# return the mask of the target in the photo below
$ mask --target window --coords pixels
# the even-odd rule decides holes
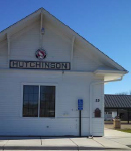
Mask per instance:
[[[38,86],[32,85],[24,85],[23,88],[23,117],[55,117],[55,86],[42,86],[36,85]]]
[[[27,85],[23,87],[23,116],[26,117],[38,117],[38,104],[39,86],[27,86]]]
[[[55,86],[40,86],[40,117],[54,117],[55,115],[55,109],[54,111],[55,107]]]

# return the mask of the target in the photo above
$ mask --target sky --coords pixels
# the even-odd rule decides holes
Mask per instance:
[[[124,92],[130,93],[131,89],[131,77],[130,73],[131,69],[131,0],[0,0],[0,31],[1,31],[9,26],[42,7],[44,8],[64,23],[71,27],[74,30],[98,48],[107,55],[125,68],[129,73],[125,75],[122,81],[109,83],[105,85],[105,94],[114,94]]]

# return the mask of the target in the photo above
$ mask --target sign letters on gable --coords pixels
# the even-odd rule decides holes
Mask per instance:
[[[24,61],[10,60],[10,68],[14,68],[27,69],[44,69],[59,70],[70,70],[70,63],[68,62],[47,62],[33,61]]]

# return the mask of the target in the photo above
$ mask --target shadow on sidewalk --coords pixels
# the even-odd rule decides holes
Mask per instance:
[[[112,148],[98,147],[81,147],[67,146],[37,146],[39,147],[35,146],[7,146],[3,147],[0,147],[1,150],[123,150],[120,148]],[[125,148],[124,150],[126,150]]]

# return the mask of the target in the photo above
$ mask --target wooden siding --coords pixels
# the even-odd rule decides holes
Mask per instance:
[[[1,122],[0,127],[0,135],[56,135],[73,135],[78,136],[79,132],[79,113],[77,107],[77,100],[81,97],[84,101],[84,109],[82,112],[82,135],[85,136],[89,135],[89,85],[91,81],[96,80],[101,80],[96,78],[90,73],[65,73],[57,72],[49,71],[51,72],[42,71],[38,71],[22,70],[10,70],[4,71],[0,73],[0,84],[1,82],[0,89],[0,108],[1,106],[0,113],[0,118]],[[56,118],[30,118],[22,117],[22,102],[23,104],[22,95],[22,86],[24,83],[29,84],[42,84],[40,85],[49,84],[56,84],[56,90],[57,94],[56,99]],[[103,129],[99,126],[101,126],[100,122],[95,128],[98,133],[103,134]],[[101,90],[99,87],[97,90],[100,94],[99,97],[102,101]]]
[[[18,60],[32,60],[34,61],[38,59],[34,56],[36,51],[40,46],[40,39],[39,28],[40,24],[39,22],[35,22],[35,23],[24,28],[20,31],[10,36],[10,52],[9,59]],[[58,61],[69,62],[71,57],[71,50],[72,46],[71,39],[60,33],[60,31],[51,25],[47,23],[45,23],[45,33],[43,37],[43,47],[46,51],[47,53],[47,57],[44,61]],[[74,45],[73,67],[72,71],[73,70],[78,71],[93,71],[103,65],[96,59],[98,58],[93,58],[92,54],[89,51],[79,47],[78,46],[77,42],[75,42]],[[7,52],[7,42],[6,45],[2,47],[0,45],[0,58],[1,56],[0,63],[0,67],[3,68],[8,68],[8,59],[7,55],[5,55]]]
[[[36,61],[35,52],[40,46],[40,23],[39,21],[25,27],[20,31],[10,36],[10,54],[11,55],[7,56],[8,52],[7,41],[0,43],[0,122],[0,135],[42,135],[46,136],[67,135],[73,135],[78,136],[79,132],[79,112],[77,108],[77,100],[80,98],[84,100],[84,109],[82,112],[82,136],[86,136],[89,135],[89,90],[90,84],[95,81],[103,81],[103,77],[96,78],[93,73],[95,69],[102,65],[97,59],[92,56],[91,51],[85,50],[78,45],[76,40],[74,43],[73,61],[73,65],[72,71],[65,72],[59,71],[34,70],[22,69],[9,69],[9,59],[19,60]],[[28,118],[22,117],[22,107],[23,103],[22,96],[22,86],[24,83],[29,84],[57,84],[56,109],[56,114],[55,118]],[[70,62],[72,45],[71,38],[65,35],[58,30],[60,29],[55,27],[48,22],[44,22],[45,32],[43,39],[43,47],[47,53],[47,57],[44,61],[53,61]],[[93,124],[93,135],[103,136],[103,109],[104,99],[103,83],[98,86],[94,85],[93,89],[92,112],[92,117],[94,117],[93,113],[95,108],[98,107],[102,110],[102,118],[96,119],[94,118],[92,122]],[[102,101],[96,105],[95,99],[98,98]],[[83,71],[85,72],[78,72]]]

